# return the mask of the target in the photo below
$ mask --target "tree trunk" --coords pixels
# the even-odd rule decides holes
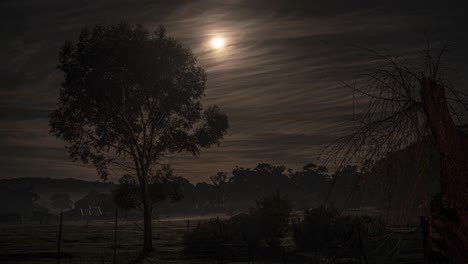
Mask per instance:
[[[144,217],[144,239],[143,252],[145,253],[149,252],[153,250],[152,241],[152,211],[149,198],[148,189],[147,176],[142,174],[142,178],[140,184],[141,189],[142,193],[143,211]]]
[[[436,198],[431,202],[430,215],[430,222],[431,228],[442,236],[448,254],[452,262],[457,263],[465,263],[468,258],[468,165],[468,136],[460,129],[456,127],[449,110],[445,93],[445,87],[430,80],[424,80],[421,84],[421,91],[423,99],[423,104],[432,134],[439,153],[441,166],[440,180],[441,190],[440,196]]]

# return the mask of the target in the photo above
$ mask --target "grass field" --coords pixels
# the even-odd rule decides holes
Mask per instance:
[[[0,263],[56,263],[58,234],[59,228],[58,224],[41,225],[37,224],[28,224],[24,225],[0,225]],[[64,222],[62,229],[61,256],[61,263],[113,263],[114,245],[114,221],[92,220],[87,224],[83,221],[77,222]],[[154,259],[173,260],[182,258],[182,239],[187,227],[187,220],[177,221],[155,221],[153,225],[154,243],[156,250]],[[119,219],[117,238],[117,263],[130,263],[139,257],[142,247],[142,223],[123,219]],[[197,220],[191,220],[191,224],[196,224]]]
[[[215,263],[220,261],[212,254],[204,254],[188,257],[183,254],[183,237],[187,229],[187,218],[169,219],[153,222],[154,244],[156,250],[144,259],[139,258],[142,246],[142,223],[126,219],[119,219],[117,238],[116,263]],[[0,225],[0,263],[57,263],[57,247],[59,224],[48,224]],[[62,230],[61,255],[60,263],[114,263],[114,221],[92,220],[88,224],[84,221],[64,222]],[[369,263],[422,263],[421,236],[419,232],[412,232],[405,235],[390,233],[385,236],[377,237],[371,237],[363,239],[368,256]],[[316,263],[316,255],[297,252],[290,237],[284,244],[289,256],[285,257],[279,252],[267,252],[259,253],[256,263]],[[320,263],[361,263],[359,255],[353,257],[345,256],[342,251],[336,249],[336,254],[319,255]],[[208,220],[201,218],[190,219],[189,228],[193,227],[200,221]]]

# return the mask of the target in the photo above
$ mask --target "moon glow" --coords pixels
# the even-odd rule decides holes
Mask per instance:
[[[219,37],[216,37],[211,40],[211,44],[213,48],[218,49],[222,48],[225,44],[225,42],[223,38]]]

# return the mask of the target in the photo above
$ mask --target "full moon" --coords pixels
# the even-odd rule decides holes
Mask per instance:
[[[225,42],[223,38],[219,37],[216,37],[212,39],[211,44],[213,48],[218,49],[224,46]]]

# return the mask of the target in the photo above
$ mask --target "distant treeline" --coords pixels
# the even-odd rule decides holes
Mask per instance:
[[[187,179],[181,178],[183,199],[176,203],[164,203],[159,206],[156,213],[166,215],[203,214],[216,212],[235,213],[247,210],[255,205],[255,201],[278,191],[287,196],[295,209],[300,210],[325,205],[340,208],[352,208],[362,206],[369,206],[383,208],[414,208],[438,191],[438,164],[436,158],[428,162],[418,162],[416,148],[412,147],[392,154],[381,160],[371,164],[361,171],[357,166],[347,166],[331,174],[325,166],[319,166],[312,163],[304,165],[302,169],[297,171],[288,169],[284,166],[261,163],[253,168],[235,167],[230,173],[219,172],[210,177],[210,182],[192,184]],[[112,191],[117,185],[112,183],[90,182],[72,179],[23,178],[19,179],[0,180],[0,206],[2,214],[19,213],[23,215],[32,215],[34,211],[47,211],[46,206],[38,200],[49,201],[53,193],[69,193],[74,203],[74,207],[99,206],[104,210],[112,210]]]
[[[297,210],[307,209],[324,205],[337,208],[374,207],[389,209],[403,209],[418,208],[421,203],[428,201],[439,189],[438,176],[440,171],[437,157],[433,154],[431,160],[420,160],[419,155],[419,149],[414,145],[401,151],[389,154],[384,158],[375,162],[371,160],[364,169],[356,166],[346,166],[331,174],[326,167],[310,163],[303,166],[302,170],[297,171],[288,169],[284,166],[261,163],[254,168],[235,167],[231,173],[220,172],[210,177],[211,183],[199,183],[194,185],[185,180],[183,188],[184,199],[178,203],[165,205],[161,210],[170,213],[196,213],[223,212],[234,213],[246,210],[254,206],[257,199],[279,191],[287,196]]]
[[[347,166],[334,173],[329,173],[326,167],[310,163],[306,165],[299,171],[294,171],[285,167],[264,163],[259,164],[254,168],[235,167],[231,175],[221,171],[211,178],[213,183],[199,183],[195,185],[185,182],[183,188],[184,199],[178,203],[165,205],[161,210],[173,213],[198,213],[221,212],[235,213],[245,211],[255,205],[255,201],[259,198],[271,195],[274,191],[279,191],[291,200],[295,209],[299,210],[317,207],[323,205],[332,206],[336,208],[375,207],[390,209],[395,208],[417,208],[421,202],[434,194],[438,190],[436,164],[432,164],[430,170],[421,174],[418,170],[418,164],[405,159],[406,166],[404,170],[385,163],[376,164],[370,171],[360,171],[357,166]]]

